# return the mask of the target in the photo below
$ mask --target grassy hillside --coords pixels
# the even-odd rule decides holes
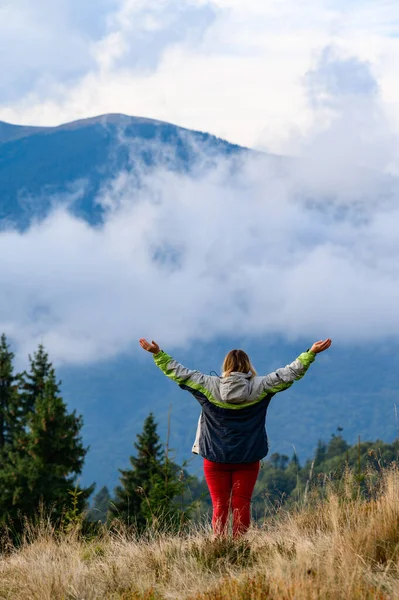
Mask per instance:
[[[387,600],[399,597],[399,469],[395,464],[379,474],[370,471],[366,477],[368,484],[366,493],[359,494],[355,475],[349,472],[337,483],[314,489],[292,511],[276,510],[262,528],[251,530],[245,540],[213,540],[206,526],[175,536],[153,532],[139,540],[122,529],[106,530],[91,538],[82,537],[78,527],[66,533],[56,532],[44,521],[33,529],[28,529],[22,547],[14,549],[3,534],[3,554],[0,560],[0,598],[40,600],[72,599],[177,600],[240,600],[369,599]]]

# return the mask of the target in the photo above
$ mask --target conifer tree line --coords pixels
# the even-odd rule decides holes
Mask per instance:
[[[84,446],[81,434],[83,420],[75,411],[69,412],[62,398],[55,371],[43,346],[39,345],[37,351],[29,359],[29,368],[21,373],[14,373],[14,356],[4,334],[0,337],[0,523],[12,524],[13,531],[21,531],[25,519],[34,520],[42,506],[46,516],[59,523],[69,511],[83,520],[112,524],[116,519],[140,533],[148,526],[178,530],[188,519],[201,517],[210,510],[210,499],[205,482],[197,479],[172,460],[168,448],[163,445],[158,434],[156,420],[151,412],[145,420],[142,431],[136,438],[129,468],[119,470],[119,483],[112,496],[105,485],[95,495],[90,507],[88,500],[96,486],[81,487],[79,482],[88,448]],[[375,472],[399,459],[399,439],[390,444],[378,440],[374,442],[359,442],[351,446],[343,439],[341,427],[328,443],[319,440],[313,459],[308,459],[302,467],[295,453],[291,459],[285,454],[274,453],[264,461],[255,489],[252,515],[260,521],[265,517],[265,506],[274,506],[297,501],[309,488],[322,485],[326,477],[339,479],[346,468],[353,468],[360,488],[370,467]]]
[[[55,371],[43,346],[39,345],[38,349],[29,359],[29,370],[15,374],[13,365],[14,355],[11,351],[4,333],[0,342],[0,522],[12,523],[14,531],[20,529],[24,518],[34,519],[40,507],[50,511],[54,519],[59,519],[70,502],[71,490],[75,490],[78,510],[83,510],[93,490],[93,486],[82,488],[77,484],[77,478],[82,470],[86,453],[88,449],[84,447],[81,436],[82,418],[74,412],[68,413],[67,408],[60,394],[60,383],[57,381]]]
[[[137,435],[137,441],[133,444],[136,451],[135,456],[130,456],[130,469],[120,469],[120,484],[115,490],[115,498],[109,502],[108,518],[116,518],[129,525],[133,525],[137,531],[142,532],[148,526],[171,530],[178,530],[190,518],[195,503],[187,493],[189,487],[196,488],[196,477],[190,477],[185,470],[170,459],[168,450],[164,448],[157,432],[157,425],[154,416],[151,412],[145,420],[142,433]]]
[[[89,521],[100,521],[111,524],[116,520],[133,527],[136,532],[141,533],[148,527],[171,531],[181,530],[182,526],[194,517],[200,517],[211,507],[205,482],[188,473],[184,465],[180,466],[169,457],[168,442],[164,447],[160,440],[154,415],[150,413],[144,422],[143,429],[134,442],[135,455],[130,456],[130,467],[126,469],[119,469],[120,483],[116,488],[112,497],[106,485],[94,496],[88,515]]]
[[[55,522],[59,521],[70,511],[92,521],[111,522],[114,518],[142,532],[148,525],[178,527],[189,518],[192,501],[185,498],[187,482],[192,480],[185,471],[170,459],[168,451],[164,450],[157,432],[157,425],[152,413],[145,419],[143,430],[134,444],[137,456],[130,457],[131,469],[120,470],[120,483],[112,499],[106,487],[101,488],[95,497],[92,508],[88,512],[88,499],[96,486],[81,487],[78,482],[88,450],[83,444],[81,433],[83,419],[74,412],[69,413],[60,393],[60,382],[42,344],[29,359],[29,370],[15,374],[13,364],[14,356],[3,333],[0,343],[0,523],[12,524],[13,531],[19,532],[25,519],[34,520],[40,509]]]
[[[328,442],[319,440],[313,457],[301,465],[298,457],[295,452],[291,458],[287,455],[274,452],[266,460],[261,461],[262,465],[255,489],[252,506],[252,516],[257,522],[262,522],[270,512],[283,505],[292,506],[307,497],[312,490],[325,488],[327,482],[339,485],[346,470],[353,470],[356,493],[365,489],[364,483],[367,477],[378,476],[378,472],[399,460],[399,438],[390,443],[380,441],[359,441],[351,446],[342,435],[342,427],[337,427],[337,434],[332,434]],[[160,449],[154,417],[151,413],[144,423],[143,433],[137,436],[136,449],[136,457],[130,457],[131,469],[121,471],[120,485],[115,491],[115,500],[111,498],[108,488],[104,486],[93,499],[92,508],[89,516],[93,520],[109,521],[114,515],[130,525],[134,520],[135,514],[139,530],[155,520],[156,514],[165,515],[165,510],[175,507],[171,514],[175,517],[180,513],[180,524],[183,516],[187,518],[203,519],[207,512],[210,517],[211,504],[206,484],[182,470],[180,472],[183,476],[176,487],[174,481],[169,494],[165,492],[162,465],[162,453]],[[175,501],[179,496],[187,498],[181,505]],[[152,489],[152,484],[158,480],[159,487]],[[169,519],[168,524],[177,522]],[[174,464],[174,473],[178,468]],[[154,467],[159,459],[158,467]],[[173,501],[173,493],[177,494]]]
[[[338,426],[337,433],[333,433],[327,443],[319,440],[313,456],[302,467],[295,452],[291,458],[284,454],[272,453],[264,463],[257,482],[253,499],[253,511],[255,519],[262,520],[265,514],[265,509],[273,511],[277,506],[286,505],[294,505],[314,492],[320,494],[327,484],[339,486],[344,479],[345,471],[350,470],[353,474],[353,479],[356,493],[365,493],[365,487],[366,478],[377,477],[380,471],[398,461],[399,457],[399,437],[391,443],[387,443],[380,440],[372,441],[361,441],[360,436],[357,442],[351,446],[344,438],[342,434],[343,429]]]

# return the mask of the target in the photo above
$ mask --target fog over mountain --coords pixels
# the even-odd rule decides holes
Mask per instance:
[[[303,381],[272,401],[268,425],[273,451],[292,453],[294,446],[302,459],[310,455],[319,437],[328,437],[340,425],[351,442],[358,436],[391,440],[396,434],[399,275],[397,135],[381,103],[377,84],[367,64],[351,59],[339,59],[330,48],[321,55],[318,66],[307,74],[306,85],[320,123],[304,137],[295,139],[296,156],[280,157],[244,149],[204,133],[194,132],[163,122],[120,115],[108,115],[49,128],[0,124],[0,208],[3,226],[0,234],[1,270],[0,328],[10,337],[21,367],[40,341],[44,344],[63,379],[63,396],[85,416],[85,441],[91,445],[83,478],[101,483],[115,483],[118,468],[126,465],[132,442],[149,411],[154,410],[164,436],[170,402],[172,406],[172,443],[181,459],[189,456],[199,408],[193,399],[165,380],[136,342],[141,335],[153,339],[186,365],[206,371],[217,370],[230,347],[242,347],[250,353],[259,372],[270,371],[290,361],[316,339],[332,337],[334,347],[320,359]]]

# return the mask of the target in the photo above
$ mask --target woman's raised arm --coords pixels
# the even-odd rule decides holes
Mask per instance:
[[[140,338],[139,342],[142,348],[154,355],[154,362],[165,375],[174,381],[181,387],[191,392],[196,391],[202,392],[209,400],[215,392],[216,385],[214,381],[218,378],[203,374],[196,370],[192,370],[185,367],[175,360],[169,355],[161,350],[159,346],[155,341],[149,342],[144,338]]]
[[[262,377],[264,389],[269,391],[272,393],[278,393],[288,388],[296,381],[300,379],[304,376],[310,365],[315,359],[315,355],[327,349],[331,346],[331,339],[315,342],[309,350],[303,353],[294,361],[285,367],[278,369],[274,372]]]

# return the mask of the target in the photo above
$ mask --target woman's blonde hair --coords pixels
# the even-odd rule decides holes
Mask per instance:
[[[222,370],[222,377],[227,377],[233,372],[238,372],[247,373],[251,372],[253,378],[257,373],[250,361],[249,357],[244,351],[239,349],[235,349],[230,351],[226,356],[223,363]]]

